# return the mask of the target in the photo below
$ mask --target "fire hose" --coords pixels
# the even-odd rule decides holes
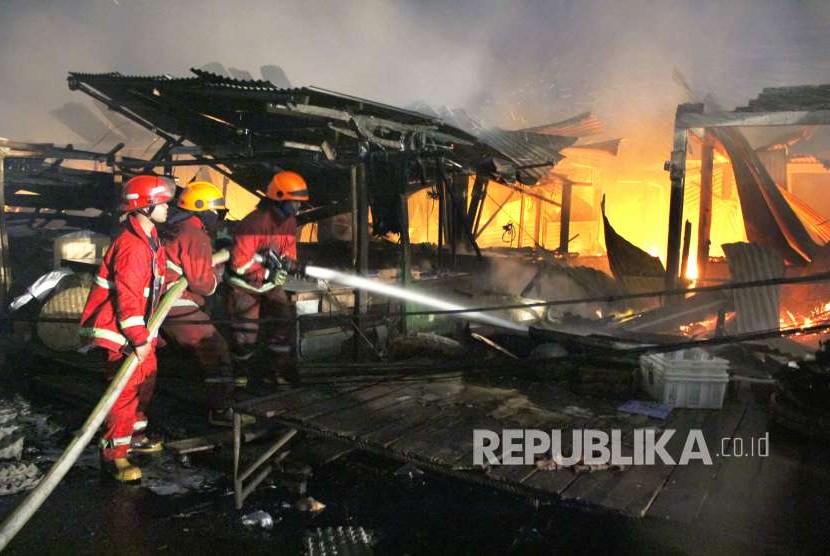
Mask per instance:
[[[0,526],[0,550],[1,552],[41,506],[81,455],[96,433],[119,396],[129,381],[138,365],[138,360],[135,353],[131,353],[124,361],[102,397],[90,415],[75,435],[67,448],[35,488]],[[155,336],[164,320],[175,303],[188,286],[187,280],[183,277],[174,283],[161,300],[158,307],[149,320],[148,327],[151,337]],[[220,250],[213,255],[213,265],[225,263],[230,256],[227,250]]]

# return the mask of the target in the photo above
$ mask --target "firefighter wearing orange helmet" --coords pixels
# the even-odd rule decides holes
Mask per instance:
[[[212,261],[212,247],[211,234],[215,231],[227,208],[222,192],[213,184],[205,181],[196,181],[188,185],[179,196],[174,213],[168,219],[168,224],[163,235],[166,254],[166,281],[171,284],[183,276],[188,280],[188,288],[175,303],[162,327],[165,336],[192,352],[204,372],[209,422],[216,425],[232,426],[231,397],[234,387],[234,381],[228,344],[210,321],[208,314],[204,312],[205,298],[215,293],[218,283],[218,275]]]
[[[125,223],[105,254],[95,278],[82,314],[80,332],[84,349],[102,348],[106,356],[108,370],[113,373],[129,353],[134,352],[139,360],[137,367],[107,416],[101,441],[101,456],[104,467],[119,481],[133,481],[141,478],[141,470],[127,459],[128,450],[159,451],[162,445],[149,440],[144,433],[134,433],[136,423],[140,420],[139,399],[149,400],[155,378],[156,368],[155,350],[157,338],[150,334],[147,324],[163,293],[166,256],[157,236],[156,223],[164,222],[167,215],[167,203],[173,198],[175,183],[171,178],[151,175],[141,175],[129,179],[123,186],[119,211],[126,215]]]
[[[283,287],[287,277],[286,266],[297,261],[296,237],[297,223],[295,216],[302,202],[309,200],[308,188],[302,176],[292,171],[281,171],[273,176],[258,207],[241,221],[235,231],[230,256],[228,278],[230,293],[228,300],[228,312],[234,321],[232,328],[232,353],[237,360],[248,360],[253,354],[259,330],[259,316],[273,318],[275,322],[267,336],[267,347],[273,354],[286,356],[290,354],[293,311]]]

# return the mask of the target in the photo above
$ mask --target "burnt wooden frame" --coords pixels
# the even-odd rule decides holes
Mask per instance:
[[[711,163],[712,152],[711,145],[707,145],[706,128],[812,125],[830,125],[830,110],[815,110],[744,112],[740,111],[703,113],[703,103],[679,104],[676,111],[671,160],[665,163],[665,169],[670,172],[671,187],[666,268],[666,289],[677,289],[681,264],[681,246],[683,227],[683,208],[685,189],[686,155],[690,130],[696,130],[696,135],[704,138],[704,158],[702,162],[702,172],[701,189],[701,201],[699,226],[697,259],[705,264],[697,268],[702,272],[708,259],[709,235],[711,223]]]

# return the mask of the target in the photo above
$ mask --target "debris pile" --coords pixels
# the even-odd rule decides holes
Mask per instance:
[[[777,388],[771,398],[770,409],[773,420],[782,426],[807,436],[826,439],[830,437],[830,343],[824,342],[816,355],[815,361],[801,362],[799,364],[786,367],[776,377],[778,381]]]
[[[48,421],[48,416],[34,412],[27,401],[17,396],[12,399],[0,399],[0,495],[7,495],[33,489],[41,479],[42,474],[35,463],[36,459],[48,446],[50,439],[63,429]]]

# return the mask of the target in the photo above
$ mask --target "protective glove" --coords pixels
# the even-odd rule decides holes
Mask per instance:
[[[272,283],[276,286],[280,286],[284,285],[286,281],[288,276],[288,272],[282,269],[280,269],[273,272],[273,276],[271,278]]]

